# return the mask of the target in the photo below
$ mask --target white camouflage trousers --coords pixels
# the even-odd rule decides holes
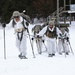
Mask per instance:
[[[47,38],[49,37],[46,38],[47,44],[47,48],[48,54],[55,54],[56,50],[56,39],[54,38]]]
[[[67,40],[64,40],[64,43],[60,38],[58,41],[58,52],[61,53],[64,51],[65,52],[69,52],[69,48]]]
[[[22,55],[26,55],[27,53],[26,54],[27,46],[27,37],[26,33],[28,33],[24,31],[23,34],[22,40],[21,41],[19,40],[17,34],[16,37],[16,45],[20,53],[22,53]],[[21,34],[19,32],[19,37],[21,37]]]

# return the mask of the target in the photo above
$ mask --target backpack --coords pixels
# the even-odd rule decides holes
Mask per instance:
[[[25,19],[29,24],[30,22],[30,17],[29,16],[24,14],[25,13],[20,13],[20,16],[24,17],[22,18]]]
[[[32,30],[34,33],[35,36],[37,32],[38,33],[42,30],[41,25],[35,25],[32,29]]]

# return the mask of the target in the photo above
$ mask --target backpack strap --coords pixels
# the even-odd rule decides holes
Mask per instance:
[[[16,26],[16,21],[15,23],[14,18],[12,22],[12,26],[13,28],[15,24]]]
[[[24,20],[23,18],[22,24],[25,29],[27,29],[24,24]],[[30,23],[26,22],[26,26],[30,25],[28,24]]]

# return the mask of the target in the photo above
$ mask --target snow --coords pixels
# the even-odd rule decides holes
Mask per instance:
[[[47,54],[48,53],[43,52],[42,55],[40,55],[38,54],[36,49],[36,45],[34,45],[35,47],[34,46],[35,50],[35,54],[36,58],[33,58],[33,56],[30,43],[29,39],[27,39],[28,43],[27,41],[27,55],[28,59],[22,59],[22,60],[18,58],[18,56],[19,52],[17,48],[16,49],[15,40],[14,29],[6,30],[6,36],[5,34],[6,42],[6,59],[4,59],[4,38],[3,29],[0,29],[0,75],[75,75],[75,55],[74,56],[71,52],[70,55],[65,58],[65,55],[64,54],[61,56],[57,54],[56,55],[55,57],[49,58]],[[70,32],[70,40],[73,51],[75,53],[75,46],[74,48],[75,44],[74,46],[75,40],[74,41],[75,37],[75,34],[74,36],[75,30],[75,22],[72,22],[72,23],[69,28]],[[43,49],[45,50],[44,47]]]

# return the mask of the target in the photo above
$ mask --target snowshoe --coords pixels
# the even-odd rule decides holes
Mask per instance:
[[[49,54],[48,57],[53,57],[53,55],[51,54]]]

